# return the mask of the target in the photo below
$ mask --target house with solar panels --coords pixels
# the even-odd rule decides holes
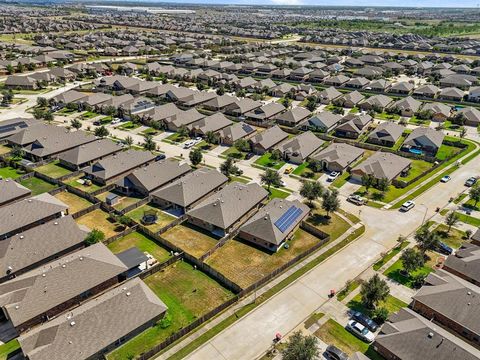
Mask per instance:
[[[278,251],[288,239],[292,237],[302,222],[309,214],[309,207],[297,200],[290,201],[276,198],[271,201],[246,222],[240,229],[239,233],[239,237],[245,240],[272,252]]]

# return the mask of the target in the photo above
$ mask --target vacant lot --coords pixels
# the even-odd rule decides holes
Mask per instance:
[[[276,253],[272,254],[254,247],[254,246],[235,239],[228,242],[207,259],[207,263],[231,280],[243,288],[245,288],[259,280],[287,262],[311,248],[320,241],[319,239],[300,229],[299,229],[288,243],[289,249],[282,248]]]
[[[164,329],[159,325],[145,331],[118,349],[108,355],[109,360],[123,360],[128,359],[130,355],[137,355],[153,347],[181,328],[187,325],[199,317],[231,298],[233,294],[203,273],[193,269],[191,265],[184,262],[179,262],[145,279],[147,284],[168,307],[167,316],[170,320],[170,325]]]
[[[198,258],[212,248],[217,243],[218,239],[214,238],[212,235],[201,229],[186,223],[184,223],[174,227],[163,234],[161,236],[183,250],[187,253]]]
[[[27,179],[20,182],[22,185],[28,188],[32,191],[32,195],[36,195],[51,191],[52,190],[56,188],[57,186],[49,183],[41,179],[34,177],[32,177]]]
[[[161,263],[169,259],[171,255],[170,255],[169,251],[162,247],[149,237],[138,232],[133,232],[109,244],[108,247],[112,252],[116,254],[133,247],[139,248],[138,249],[143,252],[147,252],[155,258],[160,263]]]
[[[69,214],[73,214],[90,206],[92,203],[87,200],[72,193],[65,191],[63,191],[55,195],[56,198],[68,205],[69,213]]]
[[[153,205],[146,204],[125,214],[138,223],[142,223],[142,219],[144,215],[145,211],[155,210],[157,215],[157,220],[155,224],[149,225],[146,227],[153,232],[157,232],[170,223],[176,218],[164,212],[158,208]]]
[[[43,174],[55,179],[66,175],[70,174],[72,171],[67,168],[60,165],[59,161],[55,161],[48,164],[35,168],[35,172],[36,171]]]
[[[80,217],[80,218],[76,219],[77,223],[87,226],[90,229],[97,229],[103,232],[106,238],[112,237],[117,234],[120,227],[115,223],[109,222],[108,217],[109,215],[105,212],[99,209],[97,209],[87,214]]]

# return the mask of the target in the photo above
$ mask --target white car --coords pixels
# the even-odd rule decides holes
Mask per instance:
[[[332,172],[328,175],[327,180],[328,182],[332,182],[341,174],[338,172],[334,171]]]
[[[190,140],[186,142],[185,142],[183,146],[185,150],[186,149],[190,148],[196,144],[197,143],[193,140]]]
[[[446,175],[442,177],[440,181],[443,183],[445,183],[451,180],[451,177],[448,175]]]
[[[408,201],[407,201],[403,204],[402,205],[400,209],[404,212],[406,212],[410,210],[415,206],[415,202],[410,200]]]
[[[370,331],[365,326],[354,320],[350,320],[348,323],[346,328],[352,333],[359,338],[369,343],[373,342],[375,337],[373,333]]]

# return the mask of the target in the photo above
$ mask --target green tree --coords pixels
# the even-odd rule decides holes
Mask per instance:
[[[208,131],[205,135],[205,141],[209,144],[217,144],[219,141],[219,135],[212,131]]]
[[[261,175],[261,182],[267,186],[267,189],[270,194],[270,188],[272,185],[275,186],[280,186],[281,184],[281,177],[279,173],[278,172],[271,169],[266,169],[264,173],[262,174]]]
[[[234,164],[234,160],[230,157],[228,157],[220,166],[220,171],[226,176],[230,179],[232,175],[237,175],[241,174],[242,171]]]
[[[388,191],[390,184],[389,180],[386,178],[382,178],[378,180],[376,185],[378,190],[382,191],[380,192],[384,192]]]
[[[38,97],[36,101],[36,102],[38,106],[43,108],[48,106],[48,100],[46,98],[42,97]]]
[[[188,136],[189,132],[188,128],[184,125],[183,125],[178,129],[177,134],[178,132],[178,137],[184,139],[182,138],[186,138]]]
[[[400,258],[404,269],[408,275],[409,275],[416,270],[422,267],[423,266],[425,261],[422,253],[412,248],[407,248],[402,254]]]
[[[15,71],[14,67],[10,64],[9,63],[6,67],[6,69],[8,73],[9,74],[13,74]]]
[[[457,213],[454,211],[450,211],[445,218],[445,222],[447,226],[448,224],[448,233],[450,233],[451,229],[451,227],[456,225],[459,221],[459,217]]]
[[[82,123],[77,119],[72,119],[71,122],[71,126],[77,130],[81,128],[82,127]]]
[[[153,151],[157,149],[157,145],[153,139],[153,136],[150,134],[145,134],[144,137],[144,141],[143,145],[144,149],[149,151]]]
[[[471,198],[474,202],[474,206],[476,209],[477,205],[477,204],[480,200],[480,186],[477,184],[471,188],[469,192],[470,199]]]
[[[85,239],[85,243],[88,245],[92,245],[102,241],[105,239],[105,235],[102,231],[95,228],[87,235],[87,236]]]
[[[11,151],[11,156],[14,160],[18,160],[23,158],[25,156],[25,152],[22,148],[18,146],[14,146]]]
[[[364,174],[361,179],[362,183],[362,184],[365,188],[368,195],[368,193],[370,188],[374,186],[375,182],[375,181],[374,177],[369,174]]]
[[[438,235],[436,232],[430,231],[426,228],[424,227],[419,230],[416,233],[414,237],[417,242],[419,248],[424,255],[426,251],[435,249],[438,247],[440,240]]]
[[[300,191],[300,195],[307,199],[310,207],[313,207],[313,202],[319,198],[320,197],[321,197],[324,192],[324,188],[323,187],[320,183],[316,182],[309,181],[305,181],[302,185]]]
[[[33,111],[33,114],[34,118],[38,120],[43,118],[44,114],[44,111],[43,110],[39,108],[35,108]]]
[[[281,351],[282,357],[283,360],[313,360],[318,358],[320,353],[318,349],[318,340],[315,336],[311,335],[303,335],[301,331],[295,331],[286,343],[286,347]]]
[[[369,280],[362,283],[360,293],[363,305],[369,309],[375,309],[379,302],[386,300],[390,292],[388,285],[378,274],[374,274]]]
[[[48,122],[49,122],[53,121],[54,117],[52,112],[50,111],[45,111],[43,115],[43,119]]]
[[[109,131],[106,127],[102,125],[102,126],[96,128],[94,132],[95,136],[102,138],[104,138],[108,136],[109,135]]]
[[[338,198],[338,191],[335,189],[331,190],[327,190],[322,196],[322,207],[326,212],[326,218],[330,218],[329,214],[338,210],[340,206],[340,201]]]
[[[234,146],[237,150],[244,152],[250,152],[251,149],[250,144],[247,140],[243,139],[238,139],[240,140],[235,141]]]
[[[111,118],[112,121],[114,119],[112,118],[116,115],[117,111],[115,107],[110,105],[111,106],[107,106],[104,111],[105,111],[105,114]]]
[[[202,159],[203,159],[203,155],[200,149],[197,148],[190,151],[189,156],[190,162],[191,160],[192,165],[196,166],[201,163]]]
[[[134,141],[132,137],[131,136],[127,136],[123,141],[124,144],[129,148],[133,145]]]
[[[283,155],[281,150],[277,149],[274,149],[271,153],[270,158],[270,160],[274,161],[278,161],[281,160]]]

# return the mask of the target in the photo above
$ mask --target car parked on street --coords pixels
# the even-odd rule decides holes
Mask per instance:
[[[358,195],[354,194],[352,194],[347,198],[347,202],[348,201],[356,205],[361,206],[367,203],[367,200]]]
[[[443,183],[446,183],[450,181],[451,179],[452,178],[448,175],[446,175],[442,177],[440,181]]]
[[[409,200],[402,204],[400,210],[404,212],[408,212],[410,210],[415,206],[415,202],[411,200]]]
[[[359,311],[355,311],[351,314],[351,318],[356,321],[365,326],[371,331],[373,332],[377,331],[378,327],[378,324],[371,319],[371,318]]]
[[[358,322],[354,320],[350,320],[347,325],[346,329],[359,338],[364,341],[370,343],[374,341],[374,334],[366,327]]]
[[[465,181],[464,185],[468,187],[471,187],[476,184],[477,180],[477,178],[475,177],[471,177],[469,178]]]

